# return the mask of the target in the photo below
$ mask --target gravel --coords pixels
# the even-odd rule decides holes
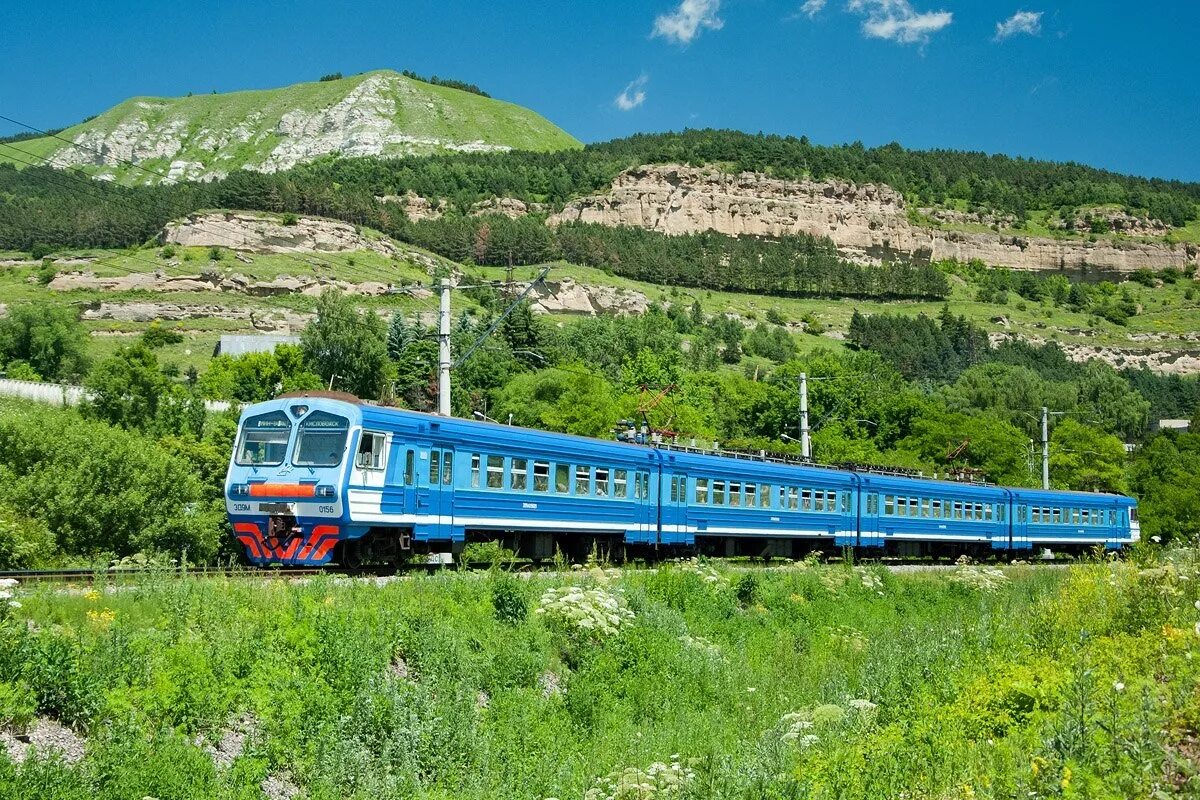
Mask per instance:
[[[9,759],[18,765],[35,755],[41,758],[51,757],[56,755],[69,764],[77,763],[83,758],[85,749],[85,739],[69,728],[54,720],[44,717],[38,717],[25,733],[18,733],[8,729],[0,730],[0,743],[7,752]]]

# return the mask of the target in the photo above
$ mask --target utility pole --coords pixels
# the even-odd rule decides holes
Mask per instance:
[[[807,381],[807,374],[803,372],[799,374],[799,395],[800,429],[802,456],[806,460],[811,458],[811,451],[808,412]]]
[[[1050,489],[1049,476],[1049,458],[1048,435],[1048,418],[1049,416],[1048,407],[1042,406],[1041,428],[1042,434],[1042,488],[1046,490]]]
[[[438,336],[439,346],[438,412],[439,415],[449,417],[451,413],[451,385],[450,381],[451,361],[450,334],[450,278],[442,278],[440,286],[439,330]]]

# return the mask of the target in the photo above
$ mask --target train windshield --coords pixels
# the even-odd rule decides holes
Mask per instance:
[[[282,410],[247,418],[242,426],[241,437],[236,450],[236,464],[244,466],[270,466],[283,464],[291,429],[291,422]]]
[[[349,423],[347,419],[321,411],[314,411],[299,423],[300,430],[292,463],[298,466],[334,467],[341,463],[348,433]]]

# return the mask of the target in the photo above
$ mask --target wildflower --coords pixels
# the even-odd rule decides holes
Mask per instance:
[[[1114,682],[1113,687],[1115,691],[1119,693],[1123,691],[1125,687],[1124,683],[1118,680]]]
[[[960,567],[948,578],[952,581],[969,588],[984,592],[991,592],[995,591],[1008,581],[1007,577],[999,568],[982,566],[965,565]]]
[[[1150,537],[1151,541],[1157,544],[1161,542],[1161,536],[1157,535],[1154,535]]]
[[[1070,787],[1072,772],[1069,766],[1064,766],[1063,772],[1063,776],[1061,781],[1061,785],[1064,791]]]
[[[586,633],[603,636],[614,634],[634,616],[632,611],[624,607],[616,596],[602,589],[582,589],[578,587],[550,588],[543,594],[535,613],[549,617],[565,627],[578,629]]]
[[[99,628],[107,628],[116,619],[116,612],[109,609],[103,609],[99,611],[88,610],[86,613],[88,620]]]
[[[756,687],[747,687],[747,692],[749,693],[753,693],[757,691]]]
[[[95,589],[91,589],[83,595],[84,599],[90,602],[94,602],[98,601],[102,597],[101,593]]]
[[[16,588],[19,583],[18,579],[8,578],[2,578],[0,581],[0,590],[10,590]]]
[[[861,712],[867,712],[875,710],[878,706],[874,703],[865,699],[853,699],[848,702],[849,706]]]
[[[13,609],[20,609],[22,606],[20,602],[15,600],[11,600],[8,602],[8,606]]]
[[[798,739],[798,745],[802,748],[806,749],[814,745],[819,741],[819,737],[814,734],[808,734]]]

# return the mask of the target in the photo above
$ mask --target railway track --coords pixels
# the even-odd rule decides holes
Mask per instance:
[[[347,568],[334,565],[322,568],[306,567],[277,567],[255,568],[236,566],[225,568],[198,568],[167,570],[118,568],[95,569],[86,568],[0,571],[0,579],[15,579],[26,585],[47,583],[88,584],[150,577],[229,578],[239,579],[300,578],[327,575],[355,577],[388,577],[408,573],[430,573],[442,570],[469,571],[487,570],[495,566],[493,562],[443,562],[433,561],[374,567]],[[874,559],[858,563],[881,566],[895,572],[931,571],[953,569],[960,565],[952,562],[908,561],[897,559]],[[504,565],[508,570],[529,572],[554,571],[563,565],[517,561]],[[781,566],[783,561],[738,560],[722,562],[733,568],[769,569]],[[1071,562],[1057,559],[1025,562],[1035,566],[1064,566]],[[644,564],[626,564],[625,567],[636,568]]]

